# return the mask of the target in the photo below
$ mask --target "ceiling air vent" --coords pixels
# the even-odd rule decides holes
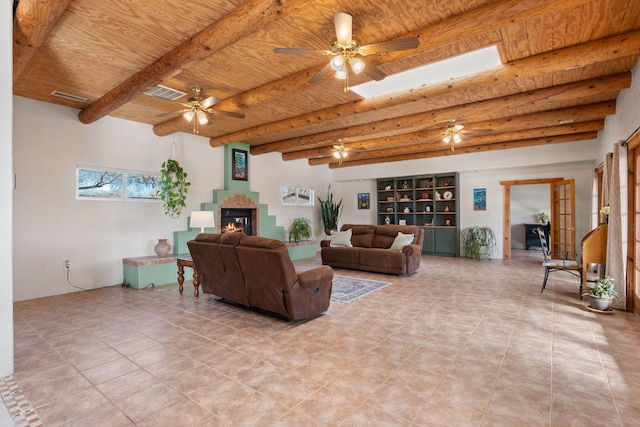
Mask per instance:
[[[177,90],[172,88],[161,85],[158,85],[143,93],[147,95],[155,97],[174,101],[186,95],[186,93]]]
[[[58,91],[55,91],[51,92],[52,97],[53,96],[58,97],[77,102],[83,103],[87,101],[89,99],[84,97],[73,95]]]

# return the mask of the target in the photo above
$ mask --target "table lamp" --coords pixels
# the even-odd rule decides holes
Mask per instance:
[[[200,233],[203,233],[205,227],[212,228],[216,227],[213,211],[194,211],[191,213],[190,224],[190,228],[200,227]]]

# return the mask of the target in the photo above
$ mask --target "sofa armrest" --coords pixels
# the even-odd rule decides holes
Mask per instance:
[[[407,257],[420,256],[421,256],[421,250],[419,245],[415,244],[411,244],[404,246],[402,249],[403,255],[404,253]]]
[[[333,276],[333,269],[328,266],[321,266],[309,270],[303,271],[298,273],[298,282],[302,288],[311,288],[315,287],[324,283],[331,283]]]
[[[322,248],[326,247],[330,247],[331,240],[327,239],[320,241],[320,247]]]

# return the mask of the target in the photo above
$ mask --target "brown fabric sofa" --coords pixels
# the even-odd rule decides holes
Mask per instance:
[[[405,275],[413,273],[418,269],[420,265],[424,234],[424,230],[416,226],[384,225],[362,225],[346,224],[341,227],[341,231],[352,230],[351,243],[354,247],[330,247],[330,240],[321,240],[321,253],[322,263],[331,267],[375,272],[399,275]],[[414,234],[414,238],[412,243],[403,247],[401,251],[389,250],[399,232],[406,234]]]
[[[328,310],[332,287],[333,271],[330,267],[322,266],[297,273],[283,241],[235,233],[215,234],[203,233],[187,243],[197,272],[202,291],[247,307],[265,310],[291,320],[307,319]]]

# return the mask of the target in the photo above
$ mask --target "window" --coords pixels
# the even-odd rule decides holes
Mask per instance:
[[[282,201],[283,205],[291,205],[310,206],[314,206],[314,190],[311,188],[306,188],[288,187],[286,186],[281,188]]]
[[[159,190],[158,183],[160,174],[144,173],[111,169],[98,169],[79,167],[77,169],[77,199],[105,199],[122,200],[126,199],[143,200],[159,200]]]

